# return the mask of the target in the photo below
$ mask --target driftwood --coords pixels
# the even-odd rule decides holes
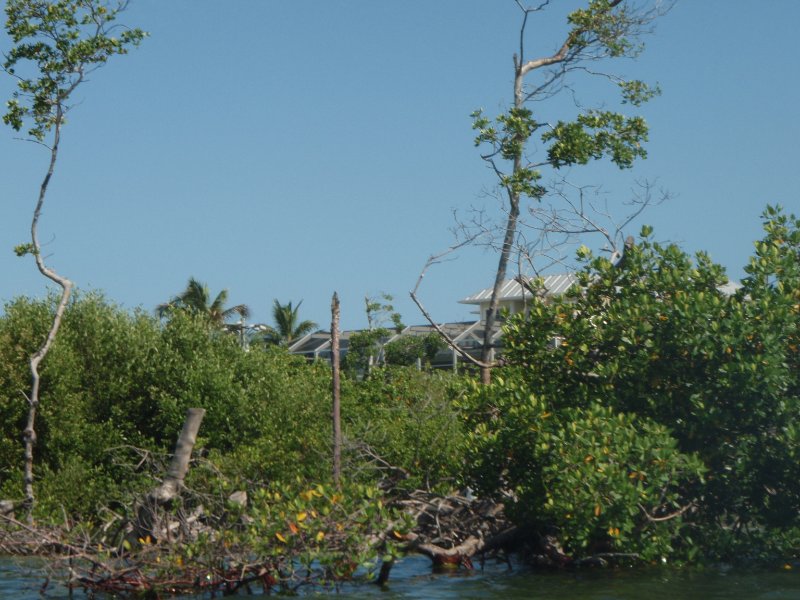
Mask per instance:
[[[605,567],[612,564],[636,562],[640,560],[640,556],[633,553],[600,552],[586,557],[574,558],[564,552],[556,535],[527,529],[513,525],[505,517],[503,504],[486,499],[476,499],[460,495],[442,497],[419,490],[396,502],[415,517],[416,526],[412,531],[398,538],[406,542],[405,551],[418,553],[430,558],[435,568],[473,568],[472,559],[477,556],[482,558],[495,557],[507,560],[510,554],[516,553],[529,565],[547,568]],[[378,582],[382,584],[388,580],[392,564],[388,563],[381,570]]]
[[[249,592],[251,584],[263,588],[264,594],[276,589],[291,591],[302,585],[318,582],[336,583],[342,579],[328,572],[304,573],[289,577],[281,565],[283,558],[253,556],[247,548],[219,546],[214,564],[205,561],[180,563],[181,568],[164,568],[163,557],[171,555],[169,551],[201,530],[207,531],[212,539],[226,527],[237,525],[218,515],[218,519],[203,517],[216,524],[198,522],[196,514],[187,515],[183,510],[165,511],[163,507],[154,507],[144,518],[157,518],[147,522],[152,540],[138,543],[132,551],[105,542],[106,537],[67,528],[37,529],[7,517],[1,518],[9,527],[0,529],[0,550],[6,553],[48,555],[55,559],[48,569],[51,580],[64,582],[71,589],[138,597],[148,594],[164,595],[202,593],[227,595],[241,589]],[[573,559],[562,552],[556,535],[544,535],[512,525],[506,519],[502,504],[488,499],[471,499],[470,494],[442,496],[418,490],[395,499],[393,503],[414,517],[415,524],[408,533],[399,534],[392,525],[375,535],[370,544],[380,552],[388,541],[400,542],[401,549],[429,557],[435,569],[473,569],[472,559],[497,558],[509,563],[512,552],[530,564],[550,568],[606,566],[620,561],[629,562],[640,559],[636,554],[600,553],[590,557]],[[386,584],[395,561],[387,558],[381,566],[376,583]],[[228,503],[247,505],[247,493],[237,492],[228,497]],[[164,496],[149,493],[144,498],[151,502]],[[177,496],[183,496],[182,483],[175,486]]]
[[[507,550],[519,539],[521,532],[518,528],[511,526],[505,517],[502,504],[486,499],[475,499],[465,495],[440,496],[417,490],[398,502],[417,522],[413,531],[403,536],[407,551],[419,553],[431,559],[435,567],[456,566],[472,567],[471,559],[474,555]]]

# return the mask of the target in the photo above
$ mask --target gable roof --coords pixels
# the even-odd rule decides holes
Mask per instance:
[[[575,283],[577,279],[574,274],[555,274],[543,277],[545,292],[545,296],[553,296],[563,294],[569,287]],[[515,278],[504,282],[500,290],[499,301],[517,300],[521,300],[526,297],[530,299],[531,295],[529,290],[521,285]],[[459,303],[478,305],[491,300],[493,288],[486,288],[459,301]]]
[[[557,296],[566,292],[571,286],[577,282],[576,274],[555,274],[543,277],[545,292],[545,297]],[[504,282],[500,290],[499,301],[523,300],[532,296],[529,290],[521,285],[517,279],[511,279]],[[493,289],[489,287],[481,290],[459,301],[462,304],[479,305],[490,301]],[[718,290],[727,297],[736,293],[742,286],[740,282],[730,280],[724,284],[718,286]]]

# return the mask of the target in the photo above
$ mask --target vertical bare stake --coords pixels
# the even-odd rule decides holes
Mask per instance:
[[[334,292],[331,305],[332,322],[331,327],[331,357],[332,379],[332,406],[333,434],[333,481],[338,488],[341,484],[341,448],[342,442],[340,412],[340,359],[339,326],[340,306],[338,294]]]

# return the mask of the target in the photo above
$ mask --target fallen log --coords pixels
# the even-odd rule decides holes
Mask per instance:
[[[470,536],[460,544],[447,548],[424,541],[418,534],[410,533],[403,538],[409,542],[406,547],[407,551],[421,554],[430,558],[435,566],[443,566],[447,565],[472,567],[471,558],[478,554],[483,554],[497,550],[503,550],[519,542],[523,537],[522,529],[512,526],[486,539],[476,536]]]
[[[414,530],[403,535],[395,534],[395,539],[404,543],[404,552],[421,554],[431,559],[434,567],[459,567],[472,568],[472,558],[477,555],[506,550],[523,539],[523,530],[509,524],[505,517],[502,504],[488,499],[477,499],[459,494],[442,496],[418,490],[395,502],[412,516],[416,523]],[[388,579],[392,564],[383,564],[378,580],[382,585]]]

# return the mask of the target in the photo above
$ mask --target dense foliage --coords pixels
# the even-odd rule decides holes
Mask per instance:
[[[765,236],[756,246],[741,288],[727,286],[724,271],[701,252],[693,259],[674,245],[656,244],[648,227],[616,266],[583,250],[584,267],[575,286],[564,297],[532,304],[527,314],[510,317],[505,327],[505,362],[490,386],[479,386],[467,378],[398,366],[376,367],[342,381],[346,480],[362,485],[341,501],[359,514],[365,500],[381,523],[389,518],[373,488],[450,490],[469,483],[479,496],[503,499],[509,516],[535,538],[553,537],[571,557],[612,552],[654,560],[785,556],[798,549],[800,500],[800,220],[769,207],[764,218]],[[153,458],[169,454],[188,406],[200,406],[208,410],[195,450],[201,459],[189,473],[189,487],[223,501],[232,491],[246,490],[255,498],[280,498],[304,514],[309,489],[331,479],[330,369],[326,363],[309,363],[279,347],[244,349],[237,339],[201,314],[175,310],[166,320],[120,309],[94,293],[71,301],[60,336],[44,366],[38,450],[38,517],[62,520],[62,506],[71,517],[94,520],[103,505],[123,506],[154,482]],[[20,298],[6,305],[0,324],[0,496],[20,497],[22,450],[19,438],[26,416],[27,355],[44,334],[56,301]],[[259,516],[255,505],[248,507],[275,551],[289,543],[281,521]],[[303,555],[320,557],[321,539],[334,539],[332,522],[301,540]],[[336,548],[355,548],[344,537]]]
[[[143,312],[128,313],[95,294],[81,295],[69,304],[61,335],[43,367],[43,398],[36,459],[43,473],[39,485],[41,514],[59,515],[62,503],[76,517],[92,517],[100,505],[118,500],[151,483],[144,472],[131,470],[141,452],[170,453],[188,407],[199,406],[207,410],[196,448],[228,476],[247,488],[265,481],[327,480],[331,471],[330,372],[328,365],[309,363],[278,348],[243,350],[236,336],[222,332],[205,315],[176,310],[164,323]],[[54,302],[20,298],[6,305],[0,324],[0,497],[18,497],[22,448],[19,440],[26,409],[23,393],[28,380],[27,357],[46,329]],[[411,471],[422,450],[419,444],[426,436],[412,432],[412,425],[435,398],[437,412],[448,408],[438,379],[416,372],[402,384],[404,408],[389,410],[391,387],[372,382],[348,384],[344,400],[344,419],[356,434],[346,434],[355,441],[363,434],[370,445],[401,468]],[[359,461],[371,459],[355,451],[351,458],[355,471],[364,472]],[[206,472],[190,473],[197,485],[211,485]],[[444,430],[442,448],[451,448],[455,430]],[[381,437],[380,432],[392,432],[391,449]],[[438,463],[438,469],[452,468],[450,464]]]
[[[538,528],[555,526],[572,552],[587,552],[594,544],[651,556],[692,556],[699,546],[709,555],[740,556],[770,552],[800,524],[800,464],[798,455],[800,304],[800,220],[769,207],[765,214],[765,238],[757,244],[741,289],[733,293],[722,287],[727,281],[722,269],[701,252],[693,260],[676,246],[654,243],[649,227],[617,266],[582,250],[586,266],[573,290],[551,303],[534,303],[528,315],[512,318],[505,329],[505,357],[511,365],[496,384],[473,395],[467,407],[473,429],[471,439],[473,478],[486,493],[508,492],[521,522]]]
[[[385,362],[390,365],[412,366],[418,364],[431,364],[438,352],[448,346],[437,333],[432,332],[424,336],[409,336],[401,337],[384,345],[384,352]]]
[[[347,402],[344,408],[344,418],[347,422],[350,451],[357,465],[372,480],[378,473],[406,488],[432,488],[445,492],[452,488],[459,478],[463,465],[463,423],[453,408],[453,400],[459,397],[465,389],[465,382],[448,373],[427,373],[413,368],[387,367],[374,370],[368,380],[347,382],[344,389]]]

